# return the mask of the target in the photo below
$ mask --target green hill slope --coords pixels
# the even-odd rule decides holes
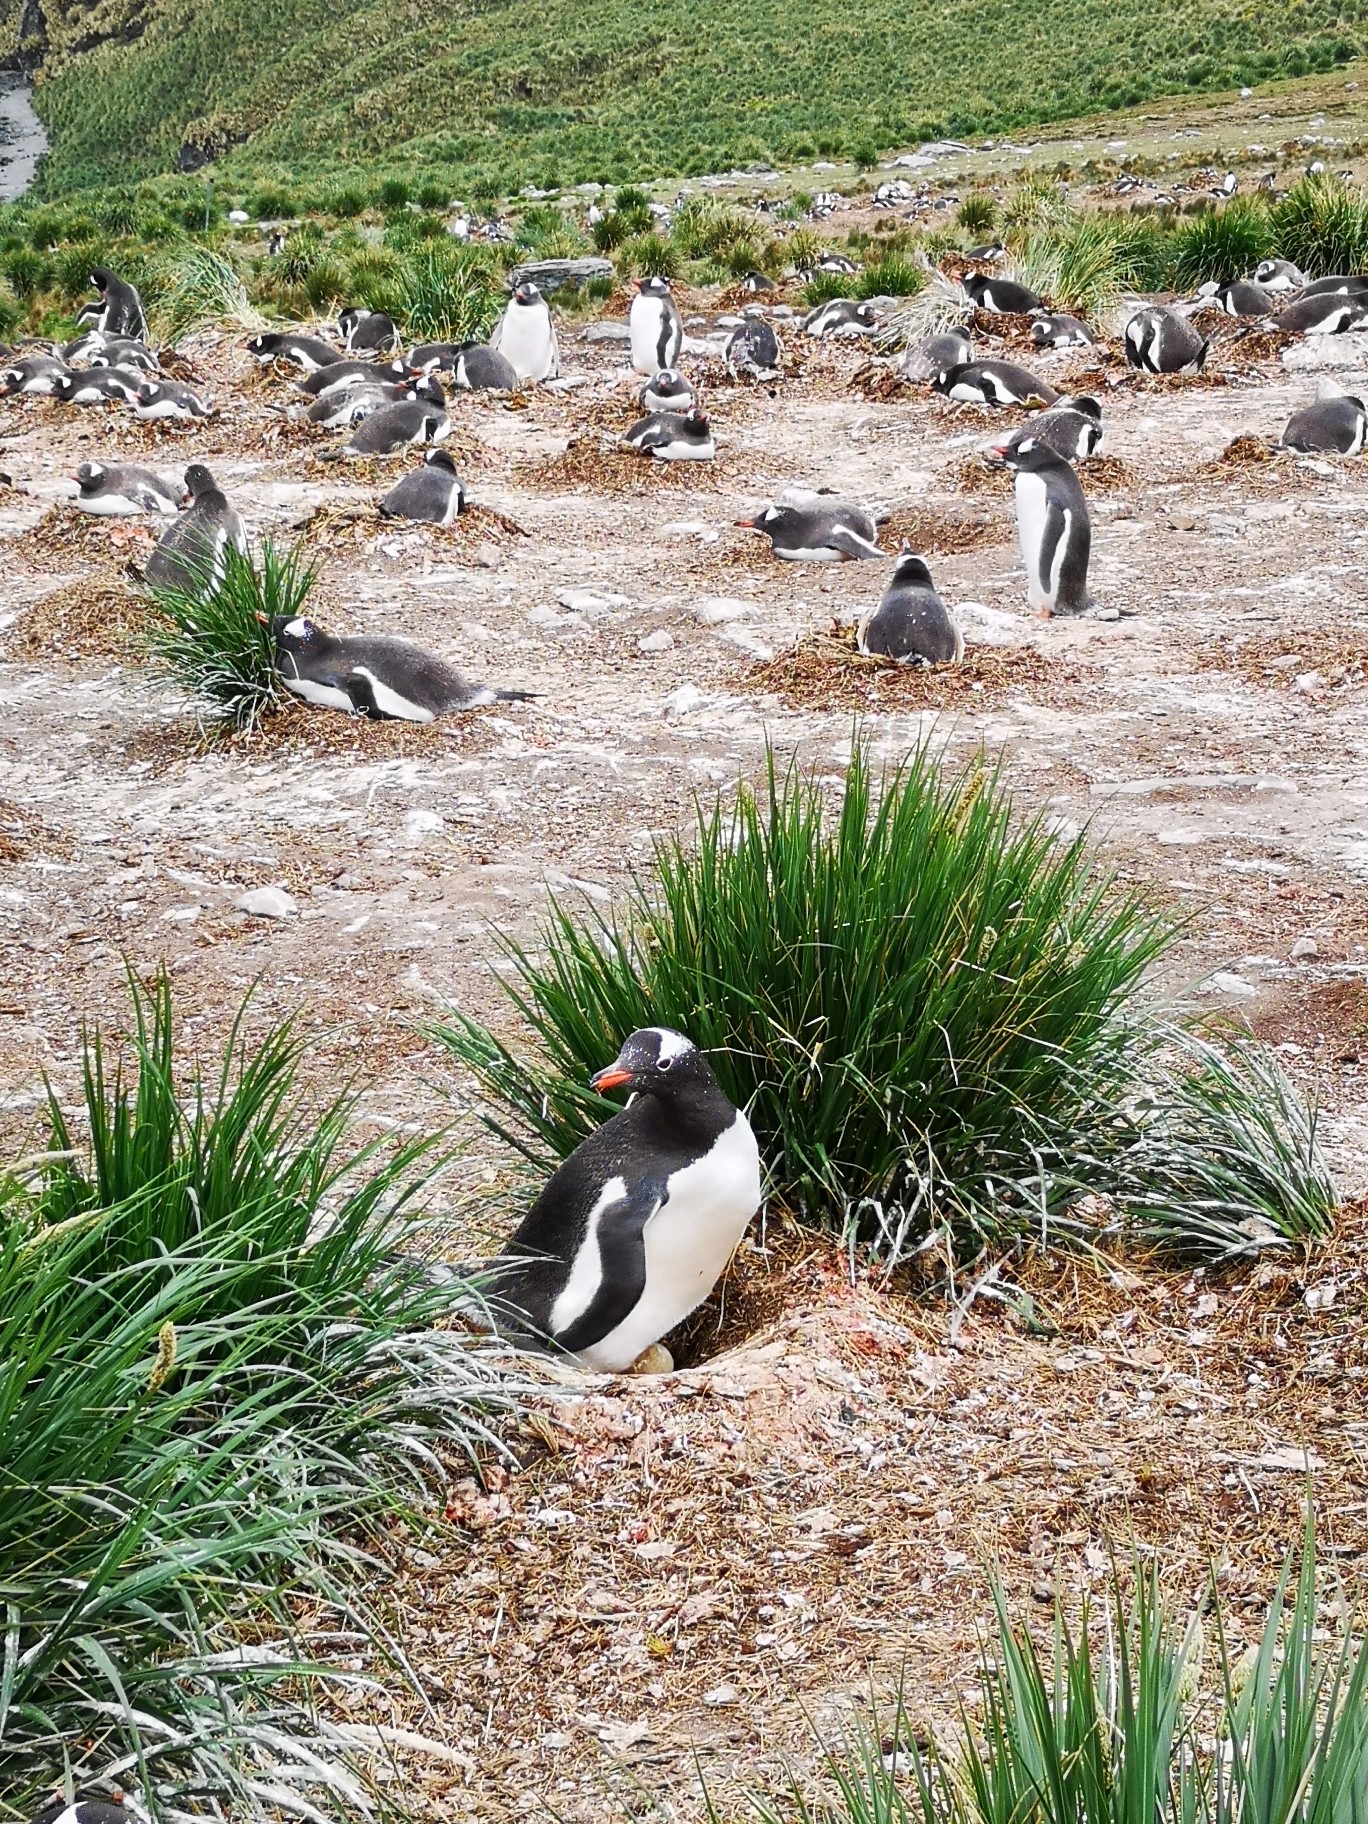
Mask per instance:
[[[14,48],[22,34],[40,75],[37,103],[55,142],[43,184],[50,193],[169,170],[186,141],[207,147],[231,175],[319,175],[332,168],[437,168],[458,183],[493,187],[695,172],[762,160],[791,161],[1069,117],[1188,88],[1208,90],[1330,67],[1368,40],[1368,0],[1183,0],[1158,8],[1149,0],[843,0],[539,0],[355,0],[99,0],[95,7],[55,0],[0,0],[0,50]]]

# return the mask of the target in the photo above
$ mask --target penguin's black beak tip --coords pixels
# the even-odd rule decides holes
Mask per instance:
[[[631,1071],[614,1064],[595,1074],[590,1080],[590,1086],[600,1093],[623,1086],[631,1080]]]

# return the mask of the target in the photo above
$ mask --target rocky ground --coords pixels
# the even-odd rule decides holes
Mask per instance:
[[[766,744],[836,773],[857,715],[877,755],[894,760],[918,741],[999,757],[1023,804],[1092,830],[1114,864],[1187,915],[1164,993],[1202,996],[1277,1044],[1292,1076],[1322,1099],[1325,1143],[1350,1197],[1368,1182],[1360,1058],[1368,1059],[1367,481],[1362,463],[1271,457],[1263,447],[1318,380],[1227,331],[1202,380],[1146,381],[1110,359],[1048,357],[1042,372],[1103,398],[1107,435],[1089,476],[1098,612],[1073,623],[1028,618],[1006,483],[973,456],[989,422],[900,385],[857,349],[819,349],[788,332],[789,373],[773,390],[731,387],[708,343],[716,299],[690,326],[721,453],[715,465],[645,466],[606,441],[635,415],[619,342],[566,337],[567,388],[519,403],[460,400],[454,441],[474,509],[451,533],[394,528],[372,512],[391,473],[320,462],[327,443],[286,419],[287,382],[259,379],[230,333],[202,333],[184,351],[218,398],[219,415],[183,434],[38,401],[0,404],[0,551],[0,1141],[11,1159],[39,1140],[44,1076],[72,1096],[82,1019],[120,1016],[123,971],[170,967],[188,1037],[209,1044],[254,982],[258,1022],[298,1009],[320,1093],[361,1074],[372,1132],[449,1119],[462,1090],[421,1021],[450,1000],[517,1035],[499,990],[497,932],[532,941],[550,899],[600,906],[703,795],[759,772]],[[1023,1597],[1056,1574],[1097,1578],[1108,1537],[1167,1544],[1193,1578],[1210,1556],[1252,1606],[1289,1542],[1308,1460],[1351,1571],[1368,1517],[1361,1360],[1347,1312],[1362,1309],[1362,1228],[1355,1220],[1323,1263],[1225,1282],[1051,1276],[1036,1289],[1059,1336],[1026,1335],[980,1304],[953,1328],[946,1308],[845,1279],[836,1259],[778,1233],[772,1273],[749,1255],[719,1345],[741,1352],[658,1385],[595,1382],[554,1394],[524,1441],[525,1473],[451,1491],[460,1548],[407,1565],[415,1598],[400,1616],[433,1694],[426,1714],[397,1699],[393,1725],[442,1745],[402,1763],[402,1777],[461,1813],[507,1815],[548,1797],[569,1816],[666,1790],[686,1814],[700,1804],[691,1754],[701,1744],[724,1786],[803,1747],[803,1716],[908,1666],[922,1705],[944,1717],[969,1681],[990,1553]],[[300,707],[235,743],[212,739],[136,645],[143,612],[121,578],[141,535],[74,514],[70,470],[95,454],[176,469],[207,459],[257,537],[302,538],[324,564],[316,611],[331,626],[409,634],[490,681],[539,693],[444,729],[377,727]],[[888,538],[923,550],[971,645],[965,671],[917,678],[851,664],[825,632],[878,597],[882,565],[779,566],[735,518],[793,483],[890,506]],[[504,1157],[473,1136],[463,1167],[462,1248],[507,1222]],[[263,920],[236,903],[263,884],[285,889],[296,910]],[[1336,348],[1346,385],[1363,376],[1368,351]]]

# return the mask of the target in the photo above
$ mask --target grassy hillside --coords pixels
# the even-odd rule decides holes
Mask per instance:
[[[949,9],[931,0],[752,0],[744,9],[724,0],[546,0],[532,6],[500,0],[116,0],[91,6],[48,0],[44,42],[30,0],[0,0],[0,48],[13,50],[23,29],[41,62],[38,104],[55,141],[43,184],[50,193],[169,170],[186,140],[209,147],[232,177],[318,176],[331,167],[435,171],[467,191],[725,169],[746,162],[863,154],[931,135],[997,131],[1188,89],[1206,90],[1331,67],[1368,41],[1368,0],[1188,0],[1158,8],[1148,0],[967,0]]]

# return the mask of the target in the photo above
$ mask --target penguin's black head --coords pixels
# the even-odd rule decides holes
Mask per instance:
[[[83,492],[96,488],[104,476],[105,469],[100,463],[88,462],[83,464],[75,471],[74,478]]]
[[[657,275],[634,281],[641,295],[660,296],[668,296],[670,292],[670,285],[668,279],[662,276]]]
[[[358,307],[348,307],[341,312],[338,319],[338,328],[344,337],[363,320],[368,313],[363,309]]]
[[[53,375],[52,381],[52,393],[54,397],[61,399],[68,399],[75,390],[76,378],[70,371]]]
[[[198,463],[189,466],[184,473],[184,481],[187,494],[192,498],[198,498],[207,493],[216,491],[217,485],[206,465]]]
[[[138,404],[150,404],[160,396],[163,390],[159,382],[153,379],[145,379],[138,386],[134,396]]]
[[[684,425],[686,430],[696,433],[707,433],[710,429],[710,422],[707,415],[694,406],[685,416]]]
[[[444,407],[446,396],[439,380],[431,372],[423,375],[414,382],[411,389],[413,398]]]
[[[961,282],[964,290],[976,303],[981,301],[991,282],[986,275],[979,273],[971,273],[964,276]]]
[[[867,327],[875,327],[878,321],[876,312],[873,305],[867,302],[862,302],[856,308],[853,314],[855,320]]]
[[[303,616],[293,617],[278,615],[269,619],[269,626],[278,651],[305,654],[318,647],[324,637],[320,628],[308,618]]]
[[[704,1056],[685,1036],[666,1028],[645,1028],[635,1032],[626,1040],[613,1063],[590,1079],[591,1086],[601,1093],[620,1087],[629,1088],[633,1094],[653,1094],[667,1097],[686,1083],[711,1080],[712,1074]]]
[[[456,471],[456,462],[454,456],[444,448],[437,446],[427,450],[423,459],[428,466],[447,471],[454,475]]]
[[[90,275],[90,283],[103,295],[114,280],[114,276],[110,270],[101,266],[93,269]]]
[[[1070,395],[1057,402],[1057,409],[1070,408],[1090,418],[1100,425],[1102,420],[1102,409],[1099,401],[1092,395]]]
[[[1055,333],[1055,326],[1048,320],[1035,320],[1031,325],[1030,332],[1032,342],[1038,347],[1044,347],[1052,343]]]
[[[514,301],[523,306],[533,305],[541,301],[541,294],[537,286],[530,282],[524,282],[516,286],[512,294]]]
[[[932,576],[926,561],[920,556],[909,552],[901,555],[896,561],[889,586],[917,586],[934,588]]]

